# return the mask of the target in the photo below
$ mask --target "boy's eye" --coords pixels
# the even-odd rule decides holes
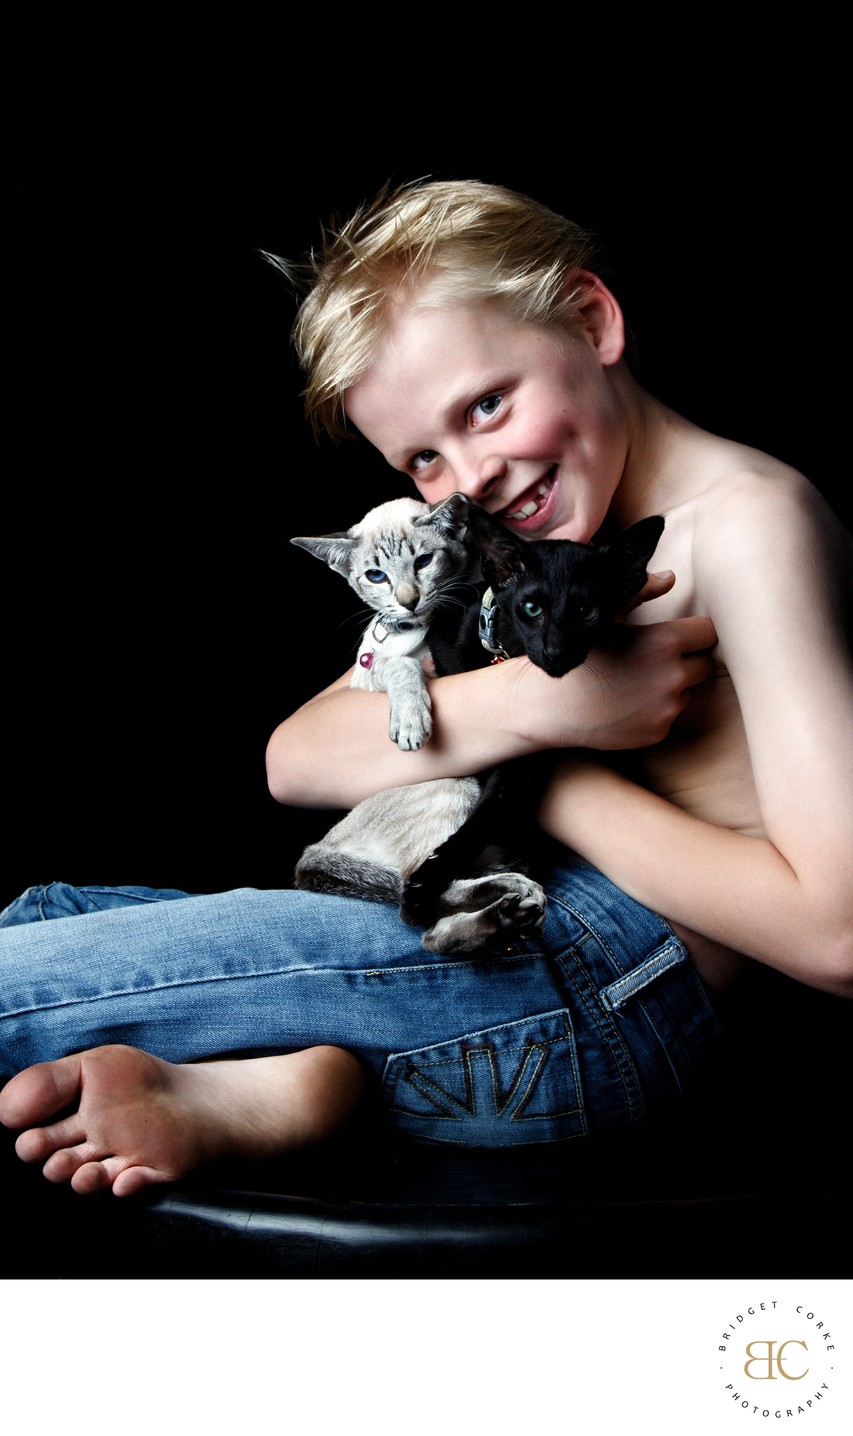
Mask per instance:
[[[599,616],[599,609],[595,606],[590,604],[584,606],[579,609],[578,614],[580,620],[584,625],[589,626],[596,622]]]
[[[522,611],[529,617],[535,619],[543,615],[543,609],[541,605],[533,601],[529,600],[522,603]]]
[[[418,572],[429,566],[432,561],[433,557],[432,553],[427,553],[419,556],[415,559],[414,566],[415,571]]]
[[[413,472],[418,472],[428,467],[434,461],[437,456],[437,451],[429,450],[422,450],[415,454],[410,461],[410,466]]]
[[[491,417],[496,413],[502,401],[502,396],[498,394],[493,394],[484,397],[474,405],[471,411],[471,419],[474,424]]]
[[[365,578],[372,584],[378,584],[387,581],[387,576],[385,572],[377,569],[365,570]]]

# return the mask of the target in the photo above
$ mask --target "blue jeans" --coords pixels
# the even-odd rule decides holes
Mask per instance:
[[[506,949],[443,959],[428,955],[392,906],[302,891],[244,889],[205,896],[141,888],[73,888],[61,883],[31,888],[0,914],[0,1075],[91,1046],[126,1042],[176,1062],[236,1051],[245,1055],[290,1051],[325,1043],[343,1046],[363,1059],[386,1120],[396,1132],[427,1141],[486,1147],[551,1142],[631,1128],[680,1094],[720,1033],[712,1004],[683,947],[664,920],[616,889],[597,869],[568,860],[551,872],[544,930]]]

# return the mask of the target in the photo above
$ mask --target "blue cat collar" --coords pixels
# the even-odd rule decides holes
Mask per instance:
[[[478,634],[483,647],[499,659],[504,659],[509,656],[496,639],[495,626],[499,605],[496,600],[492,588],[488,587],[482,597],[478,623]]]

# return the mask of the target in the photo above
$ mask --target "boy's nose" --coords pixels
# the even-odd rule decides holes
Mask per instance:
[[[498,455],[490,455],[484,459],[466,462],[458,478],[458,487],[466,496],[475,500],[490,493],[506,472],[506,461]]]

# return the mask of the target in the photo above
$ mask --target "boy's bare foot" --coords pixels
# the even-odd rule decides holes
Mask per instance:
[[[176,1180],[201,1163],[224,1157],[268,1157],[321,1140],[339,1128],[353,1112],[364,1090],[364,1071],[355,1056],[337,1047],[321,1046],[287,1055],[175,1065],[136,1048],[116,1045],[96,1048],[22,1070],[0,1091],[0,1122],[12,1129],[26,1128],[16,1140],[16,1152],[24,1162],[42,1162],[44,1174],[51,1182],[69,1181],[76,1192],[88,1194],[111,1187],[116,1196],[131,1195],[149,1184]],[[76,1110],[53,1122],[49,1120],[73,1105]]]

